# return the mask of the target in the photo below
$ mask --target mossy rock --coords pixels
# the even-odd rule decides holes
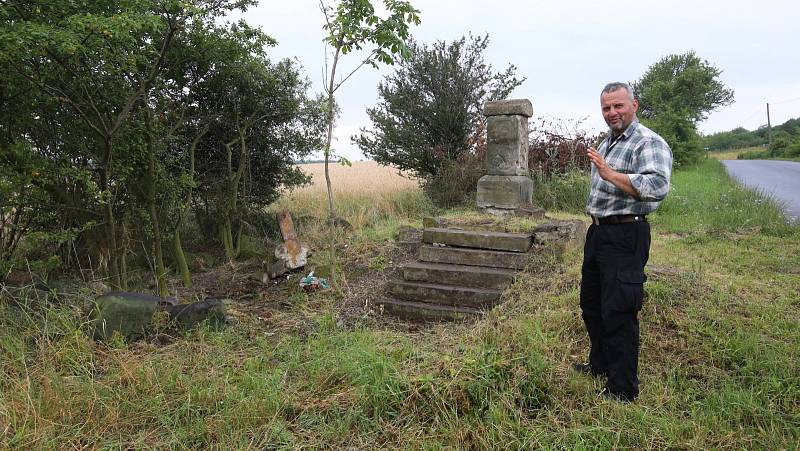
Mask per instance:
[[[127,340],[134,340],[142,337],[153,328],[154,322],[153,316],[159,309],[159,304],[164,301],[158,297],[146,294],[123,292],[112,292],[100,296],[94,300],[90,314],[92,333],[93,337],[98,340],[109,340],[116,331]]]
[[[189,304],[169,305],[164,299],[147,294],[124,292],[111,292],[98,297],[94,300],[90,315],[90,325],[93,337],[98,340],[104,341],[110,339],[116,332],[129,341],[139,339],[154,331],[160,323],[157,318],[157,312],[164,312],[168,315],[169,323],[180,329],[190,329],[202,323],[207,322],[213,327],[221,327],[225,322],[226,318],[224,304],[219,300],[209,300]]]

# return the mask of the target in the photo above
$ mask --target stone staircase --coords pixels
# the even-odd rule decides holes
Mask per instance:
[[[405,264],[400,271],[402,279],[389,281],[386,296],[378,301],[385,313],[406,318],[429,320],[455,320],[476,316],[498,304],[502,293],[513,281],[515,275],[527,265],[534,240],[534,234],[491,232],[438,227],[424,228],[417,261]]]

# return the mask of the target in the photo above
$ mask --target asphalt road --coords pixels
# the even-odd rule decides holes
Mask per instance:
[[[800,217],[800,162],[796,162],[772,160],[724,160],[722,162],[730,175],[742,184],[748,187],[757,189],[772,196],[783,204],[790,219],[797,221]]]

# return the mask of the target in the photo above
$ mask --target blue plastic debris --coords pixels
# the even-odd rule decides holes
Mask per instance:
[[[319,278],[315,276],[313,271],[306,276],[301,279],[300,283],[300,287],[307,291],[313,291],[330,289],[331,287],[330,283],[324,278]]]

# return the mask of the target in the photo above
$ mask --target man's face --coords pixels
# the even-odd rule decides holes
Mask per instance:
[[[626,90],[621,88],[609,93],[601,93],[601,108],[604,119],[614,134],[622,133],[633,122],[638,106],[638,101],[635,99],[631,101]]]

